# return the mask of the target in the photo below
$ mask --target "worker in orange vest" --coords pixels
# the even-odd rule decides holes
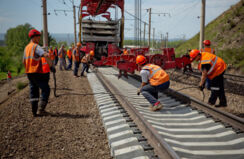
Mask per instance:
[[[92,50],[88,53],[90,54],[87,54],[83,57],[81,61],[83,65],[81,73],[81,77],[84,76],[84,73],[85,69],[88,74],[88,68],[95,54],[93,50]]]
[[[55,59],[55,54],[53,48],[52,50],[52,46],[50,46],[49,52],[49,56],[52,61],[53,64]]]
[[[78,73],[79,66],[81,62],[81,60],[83,57],[84,55],[85,57],[85,53],[81,51],[82,44],[79,42],[76,44],[76,47],[73,51],[74,66],[74,77],[78,77],[77,73]]]
[[[32,107],[32,112],[34,117],[38,116],[37,115],[38,104],[39,98],[39,87],[41,90],[41,96],[40,109],[39,113],[40,115],[44,115],[46,113],[45,109],[48,102],[48,100],[50,93],[50,88],[48,83],[49,81],[50,72],[50,68],[51,66],[51,70],[55,72],[55,68],[53,67],[52,66],[52,62],[49,56],[48,52],[44,51],[38,44],[40,40],[41,33],[37,30],[35,29],[31,29],[28,34],[31,39],[30,43],[26,46],[24,52],[23,61],[25,68],[25,73],[26,73],[29,80],[30,96],[30,100]]]
[[[54,61],[55,67],[57,65],[58,61],[58,49],[56,45],[54,50],[55,58],[55,63]]]
[[[201,72],[202,70],[202,75],[201,80],[199,84],[199,87],[202,91],[204,88],[204,84],[207,78],[210,80],[210,86],[211,94],[209,99],[208,102],[210,105],[215,105],[216,108],[217,107],[226,107],[227,103],[224,88],[224,78],[223,76],[227,67],[226,63],[219,57],[213,54],[208,52],[204,52],[200,53],[200,51],[195,49],[190,52],[191,61],[200,61],[198,68]],[[218,97],[220,102],[217,106],[215,104]]]
[[[67,52],[67,56],[69,63],[68,67],[67,65],[67,70],[71,70],[72,66],[72,47],[69,47],[69,48]]]
[[[212,48],[211,47],[211,41],[209,40],[205,40],[203,41],[204,47],[205,48],[201,49],[201,52],[208,52],[214,54],[215,54],[215,50]]]
[[[140,93],[151,103],[150,108],[152,111],[156,111],[162,109],[163,105],[158,100],[158,91],[161,90],[165,90],[169,88],[170,82],[169,75],[159,66],[152,64],[147,63],[147,61],[146,57],[142,55],[138,55],[136,58],[136,63],[141,69],[140,73],[142,82],[141,85],[142,86],[138,89],[137,94],[140,95]]]

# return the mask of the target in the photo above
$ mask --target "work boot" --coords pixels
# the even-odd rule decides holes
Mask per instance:
[[[218,108],[219,107],[227,107],[227,104],[219,104],[214,106]]]
[[[38,103],[38,101],[33,101],[35,102],[31,102],[32,108],[32,113],[34,117],[37,117]]]
[[[48,114],[45,110],[47,103],[46,101],[41,101],[40,104],[40,109],[38,114],[43,116]]]
[[[150,106],[150,110],[153,111],[161,110],[163,107],[163,105],[159,102],[157,102],[153,105],[155,106]]]

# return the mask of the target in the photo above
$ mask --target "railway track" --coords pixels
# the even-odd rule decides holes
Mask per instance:
[[[136,78],[130,77],[127,79],[117,79],[118,72],[112,68],[99,68],[97,74],[88,74],[88,78],[91,84],[97,104],[99,108],[107,134],[111,151],[111,155],[116,158],[211,158],[217,159],[230,158],[244,158],[244,120],[237,117],[208,106],[195,99],[171,90],[164,92],[160,92],[160,101],[164,104],[164,108],[158,112],[151,112],[148,107],[150,103],[142,96],[136,96],[136,89],[141,84]]]

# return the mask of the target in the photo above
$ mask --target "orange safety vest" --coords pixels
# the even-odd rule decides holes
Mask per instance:
[[[54,60],[55,59],[55,55],[54,50],[49,50],[49,56],[51,60]]]
[[[23,61],[25,68],[25,73],[41,73],[42,71],[41,58],[35,58],[34,55],[36,48],[38,45],[34,43],[31,41],[25,48],[23,59]]]
[[[81,62],[84,63],[88,63],[90,60],[90,56],[91,55],[87,54],[82,58]]]
[[[30,42],[25,48],[24,54],[23,61],[25,68],[25,73],[46,73],[50,72],[50,69],[48,64],[44,57],[38,58],[34,57],[34,55],[36,48],[38,45],[32,42]]]
[[[215,54],[215,50],[211,48],[206,48],[208,47],[201,49],[201,52],[208,52],[214,54]]]
[[[208,72],[207,75],[207,76],[210,80],[221,74],[226,70],[227,66],[225,62],[219,57],[218,57],[215,55],[211,53],[206,52],[202,52],[201,55],[201,57],[198,69],[201,70],[201,65],[206,64],[210,64],[211,66],[211,67]]]
[[[55,56],[58,56],[58,50],[56,49],[54,49],[54,52]]]
[[[75,47],[75,51],[73,57],[73,58],[76,62],[80,62],[80,51],[76,48]]]
[[[59,54],[59,58],[64,58],[66,54],[66,51],[64,49],[59,51],[62,53]]]
[[[50,68],[45,58],[43,57],[41,58],[42,64],[42,73],[49,73],[50,72]]]
[[[72,57],[72,51],[70,50],[68,50],[67,53],[68,58],[71,59]]]
[[[149,82],[152,86],[157,86],[169,81],[169,75],[159,66],[152,64],[148,64],[146,65],[141,69],[145,70],[149,70],[150,71]]]

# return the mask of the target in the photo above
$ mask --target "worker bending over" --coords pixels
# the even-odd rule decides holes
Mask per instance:
[[[92,49],[89,54],[87,54],[83,57],[81,61],[83,65],[81,73],[81,76],[84,76],[84,72],[86,69],[87,74],[89,70],[88,71],[89,66],[92,62],[93,57],[95,53],[94,52]]]
[[[40,40],[41,33],[35,29],[33,29],[29,31],[29,36],[31,39],[30,43],[26,46],[24,52],[23,61],[25,68],[25,72],[27,75],[29,81],[30,95],[30,100],[32,107],[32,112],[34,117],[38,116],[37,115],[38,104],[39,98],[39,87],[41,90],[41,96],[40,109],[39,114],[43,116],[46,112],[45,111],[46,105],[47,105],[50,93],[50,88],[48,82],[49,82],[50,70],[50,66],[52,71],[56,71],[54,67],[52,67],[52,62],[50,58],[49,59],[49,54],[42,49],[38,44]]]
[[[142,81],[141,86],[138,90],[137,92],[138,96],[140,93],[151,103],[150,108],[152,111],[156,111],[162,109],[163,105],[158,100],[158,91],[162,91],[168,89],[170,84],[169,77],[169,75],[159,66],[152,64],[148,64],[147,61],[146,57],[142,55],[138,55],[136,59],[136,62],[137,64],[141,69],[140,73]]]
[[[208,52],[214,54],[215,54],[215,50],[212,48],[211,47],[211,41],[209,40],[205,40],[203,41],[204,47],[205,48],[201,49],[201,52]]]
[[[200,51],[195,49],[190,52],[191,61],[200,61],[198,68],[202,73],[201,80],[199,86],[199,87],[202,91],[204,89],[204,85],[207,78],[210,80],[210,87],[211,93],[210,97],[207,103],[214,106],[218,97],[220,102],[216,107],[223,107],[227,106],[227,103],[224,88],[224,78],[223,76],[227,67],[224,61],[219,57],[211,53],[205,52],[200,53]]]

